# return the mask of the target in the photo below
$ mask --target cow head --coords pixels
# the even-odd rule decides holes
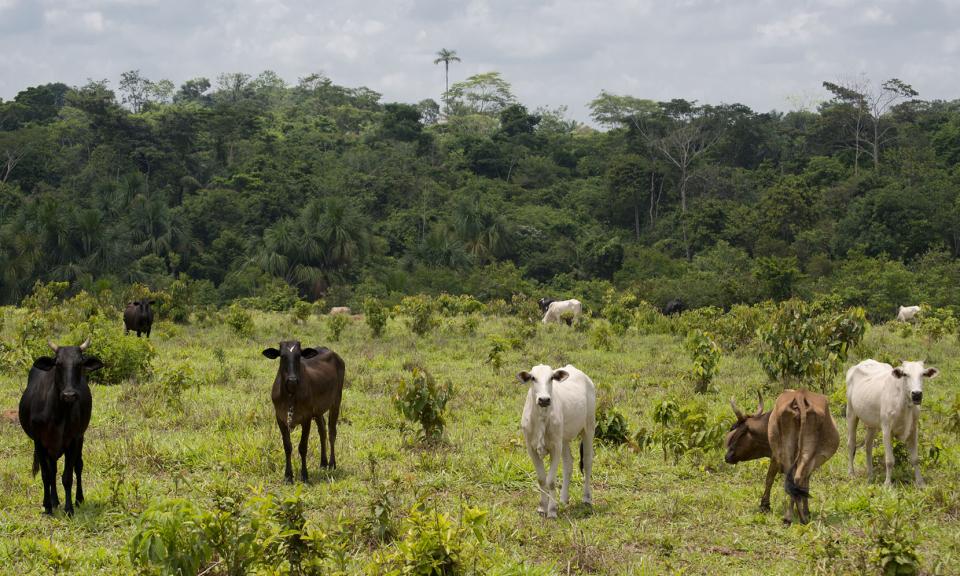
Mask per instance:
[[[141,300],[132,302],[132,305],[137,308],[141,312],[145,313],[151,311],[151,305],[154,305],[156,303],[155,300]]]
[[[545,365],[537,365],[528,372],[524,370],[518,374],[518,378],[522,382],[530,385],[534,395],[537,405],[541,408],[547,408],[551,406],[552,400],[552,389],[554,381],[563,381],[569,376],[568,372],[561,370],[554,370],[550,367]]]
[[[57,394],[62,402],[71,403],[78,399],[80,393],[86,385],[86,373],[94,371],[103,367],[102,361],[95,357],[87,357],[83,353],[90,345],[89,337],[81,346],[59,346],[51,342],[47,342],[54,353],[54,357],[41,357],[36,359],[33,366],[39,370],[46,371],[54,370],[54,381]]]
[[[728,463],[733,464],[763,457],[770,456],[770,447],[767,432],[769,413],[764,414],[762,396],[758,393],[759,404],[755,415],[744,415],[737,407],[732,397],[731,406],[737,419],[727,434],[725,440],[726,452],[724,460]]]
[[[549,306],[554,300],[550,298],[544,297],[538,300],[538,305],[542,313],[546,313]]]
[[[933,367],[925,368],[922,361],[917,362],[901,361],[901,365],[892,369],[892,374],[900,383],[905,394],[908,395],[911,401],[915,405],[921,405],[923,394],[923,379],[926,378],[930,379],[934,378],[939,374],[939,370]]]
[[[320,352],[314,348],[301,348],[300,341],[281,341],[279,350],[275,348],[270,348],[263,350],[262,354],[269,359],[281,358],[280,367],[280,376],[286,391],[289,395],[293,395],[299,386],[301,373],[301,358],[311,359]]]

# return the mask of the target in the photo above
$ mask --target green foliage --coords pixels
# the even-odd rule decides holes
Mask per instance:
[[[509,339],[495,335],[488,336],[489,349],[487,362],[492,365],[495,371],[499,372],[503,363],[503,354],[512,347]]]
[[[484,305],[480,301],[469,295],[463,294],[455,296],[446,293],[442,293],[433,300],[438,312],[442,315],[447,317],[464,315],[476,313],[483,311]]]
[[[444,386],[437,385],[432,375],[420,366],[410,366],[408,374],[400,377],[393,397],[394,408],[407,420],[421,425],[423,439],[429,442],[437,441],[442,438],[446,416],[446,406],[453,393],[452,383],[448,382]]]
[[[192,501],[184,499],[171,499],[156,503],[148,508],[140,515],[135,532],[128,546],[131,561],[136,568],[146,574],[198,574],[210,560],[212,553],[209,543],[205,538],[202,513]]]
[[[873,549],[873,559],[875,566],[883,576],[916,576],[920,570],[920,559],[917,549],[915,524],[906,522],[898,510],[891,513],[886,512],[881,515],[872,528]]]
[[[315,309],[313,304],[299,299],[291,308],[291,316],[295,323],[300,324],[306,323],[309,318]]]
[[[699,393],[707,392],[716,373],[722,354],[720,346],[715,342],[711,334],[700,330],[690,332],[686,341],[686,347],[694,362],[693,374],[695,381],[695,391]]]
[[[511,298],[510,308],[513,315],[525,323],[530,324],[541,321],[543,315],[535,299],[524,293],[514,293]]]
[[[484,541],[483,532],[487,517],[485,510],[464,505],[456,522],[446,514],[429,509],[421,502],[414,505],[403,523],[402,536],[391,548],[379,556],[376,562],[376,573],[391,576],[411,575],[418,576],[451,576],[471,573],[470,567],[475,566],[480,553],[479,545]]]
[[[759,330],[761,345],[760,362],[770,379],[782,382],[788,387],[800,385],[815,385],[826,392],[832,385],[832,379],[842,368],[850,349],[862,340],[866,327],[865,313],[860,307],[841,311],[823,306],[811,305],[799,300],[790,300],[781,304],[771,318],[770,322]]]
[[[609,324],[601,322],[597,322],[590,333],[590,340],[591,344],[595,349],[607,351],[612,351],[614,347],[614,336],[613,332],[610,328]]]
[[[90,354],[99,357],[104,367],[90,375],[91,381],[106,384],[120,384],[131,380],[141,382],[149,376],[153,359],[157,356],[157,351],[148,338],[138,338],[133,335],[124,335],[121,326],[103,317],[93,317],[89,323],[80,324],[71,334],[69,338],[79,344],[87,336],[91,337]]]
[[[439,321],[435,315],[436,306],[434,300],[428,296],[423,294],[415,296],[404,297],[398,307],[398,312],[406,317],[406,321],[410,330],[417,335],[422,337],[428,334],[439,325]]]
[[[618,296],[615,291],[611,289],[607,293],[604,299],[604,305],[601,311],[602,316],[608,320],[612,329],[614,334],[619,337],[623,336],[631,326],[634,320],[634,315],[630,309],[637,304],[637,298],[629,294]]]
[[[50,282],[44,283],[38,280],[34,285],[33,289],[30,295],[24,298],[21,304],[22,307],[41,311],[47,311],[57,303],[63,296],[69,288],[69,282]]]
[[[628,443],[630,436],[629,429],[626,420],[618,410],[604,406],[599,406],[597,410],[595,433],[595,438],[601,442],[612,445],[618,445]]]
[[[681,457],[692,450],[710,450],[719,448],[726,429],[724,421],[710,417],[704,407],[698,403],[680,405],[674,400],[665,400],[654,406],[652,415],[657,427],[654,433],[650,435],[652,443],[660,444],[665,462],[671,455],[675,464]]]
[[[327,327],[332,341],[336,342],[340,341],[341,335],[343,331],[351,322],[351,320],[349,316],[345,314],[334,314],[327,317]]]
[[[253,335],[255,326],[252,316],[249,311],[238,304],[233,304],[228,308],[225,319],[228,326],[230,327],[234,334],[242,338],[249,338]]]
[[[377,298],[369,297],[364,300],[363,308],[366,322],[371,331],[373,338],[379,338],[383,336],[389,316],[389,312]]]
[[[165,361],[162,366],[154,375],[155,388],[158,394],[171,409],[181,410],[183,406],[182,396],[185,391],[191,388],[199,390],[202,379],[196,372],[191,363],[187,362],[175,362]]]

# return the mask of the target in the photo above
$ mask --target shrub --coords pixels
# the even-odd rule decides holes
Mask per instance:
[[[495,371],[499,372],[503,363],[503,354],[507,349],[511,347],[511,341],[500,336],[492,335],[488,338],[489,350],[487,360],[494,368]]]
[[[151,374],[151,364],[156,355],[156,351],[149,339],[127,335],[113,322],[101,317],[95,317],[89,322],[80,324],[67,335],[65,343],[78,344],[87,337],[91,337],[90,354],[97,356],[103,362],[104,367],[90,375],[91,381],[110,385],[120,384],[129,380],[143,381]]]
[[[192,387],[199,390],[200,380],[191,364],[185,362],[177,363],[165,361],[162,368],[153,376],[157,387],[157,393],[169,407],[178,410],[183,408],[182,398],[183,392]]]
[[[474,563],[480,552],[478,544],[482,542],[482,530],[486,522],[487,512],[478,508],[464,506],[456,523],[446,514],[435,511],[428,511],[422,503],[417,503],[411,510],[402,527],[403,536],[392,549],[376,559],[377,573],[393,576],[434,576],[453,575],[466,573],[465,567]]]
[[[915,536],[916,532],[913,528],[914,524],[907,526],[897,510],[893,513],[884,513],[871,529],[874,545],[873,561],[880,574],[887,576],[911,576],[919,573],[920,563]]]
[[[20,306],[36,310],[45,311],[51,309],[63,296],[69,287],[69,282],[54,282],[44,283],[38,280],[34,285],[31,294],[23,298]]]
[[[298,324],[305,324],[314,310],[314,305],[303,300],[299,300],[291,307],[291,315],[294,322]]]
[[[711,419],[702,405],[694,403],[681,406],[676,401],[667,399],[656,405],[653,410],[653,419],[658,428],[652,435],[652,442],[660,444],[665,461],[671,455],[676,463],[686,453],[694,449],[711,449],[719,447],[726,429],[725,423],[721,420]]]
[[[250,312],[235,302],[229,308],[226,315],[226,323],[236,335],[242,338],[248,338],[252,336],[254,331],[254,322]]]
[[[612,445],[618,445],[627,443],[629,438],[629,430],[625,419],[621,413],[614,409],[602,406],[597,409],[596,419],[595,436],[601,442]]]
[[[136,530],[128,546],[131,561],[135,567],[148,574],[198,574],[201,568],[206,566],[212,555],[212,550],[204,535],[202,513],[192,501],[184,499],[171,499],[152,505],[143,512],[138,520]]]
[[[411,366],[409,375],[400,377],[393,399],[396,410],[407,420],[421,425],[423,438],[428,441],[439,440],[442,436],[445,424],[445,414],[446,406],[452,394],[452,385],[448,382],[443,386],[438,386],[430,373],[420,366]]]
[[[721,357],[721,350],[710,334],[699,330],[690,332],[686,341],[686,347],[694,362],[693,374],[695,381],[695,392],[700,393],[706,393],[716,373]]]
[[[615,335],[619,336],[623,336],[632,325],[634,318],[630,308],[636,305],[636,298],[632,295],[617,296],[615,292],[611,289],[607,293],[604,299],[605,303],[601,311],[602,316],[608,320]]]
[[[461,333],[467,336],[471,336],[475,335],[479,326],[480,319],[475,315],[464,317],[461,326]]]
[[[369,297],[364,300],[363,308],[366,322],[371,331],[372,337],[377,338],[383,337],[388,319],[388,311],[377,298]]]
[[[511,299],[510,308],[511,313],[525,323],[535,323],[541,320],[543,315],[536,300],[526,294],[520,293],[512,295]]]
[[[456,316],[477,313],[483,311],[484,305],[472,296],[464,294],[455,296],[445,293],[441,293],[435,300],[439,313],[445,316]]]
[[[406,321],[410,330],[419,336],[424,336],[430,332],[438,326],[439,322],[435,316],[435,304],[429,296],[425,295],[404,297],[398,308],[400,312],[406,316]]]
[[[613,334],[608,324],[604,323],[597,323],[590,334],[591,344],[595,349],[607,351],[611,351],[613,348]]]
[[[327,325],[330,332],[330,337],[332,341],[338,342],[340,339],[343,331],[351,321],[349,316],[345,314],[336,314],[328,316]]]

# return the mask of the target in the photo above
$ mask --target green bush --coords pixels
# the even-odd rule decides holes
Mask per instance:
[[[613,348],[614,339],[613,334],[608,323],[597,322],[590,334],[590,338],[591,344],[595,349],[607,351],[611,351]]]
[[[627,443],[630,435],[628,426],[625,419],[621,413],[614,409],[602,406],[597,409],[596,417],[595,438],[601,442],[612,445],[618,445]]]
[[[212,556],[212,551],[209,543],[205,537],[203,515],[195,503],[186,499],[171,499],[154,504],[145,510],[138,519],[134,534],[128,545],[131,562],[142,574],[171,575],[198,574],[209,562]]]
[[[492,335],[488,337],[489,351],[488,353],[487,362],[493,366],[495,371],[499,372],[503,363],[503,355],[511,346],[510,340],[496,335]]]
[[[510,308],[511,313],[525,323],[534,323],[540,321],[543,316],[538,304],[531,296],[522,293],[512,294]]]
[[[694,362],[693,374],[695,382],[695,390],[698,394],[707,392],[716,373],[722,355],[720,346],[714,340],[712,335],[701,330],[695,330],[690,332],[686,341],[686,347]]]
[[[298,324],[305,324],[314,310],[314,305],[308,302],[299,299],[291,308],[291,315],[294,322]]]
[[[146,380],[151,372],[151,363],[158,353],[148,338],[138,338],[132,335],[125,335],[117,324],[101,317],[95,317],[89,322],[80,324],[67,335],[65,343],[76,345],[89,336],[91,340],[89,354],[97,356],[105,366],[90,375],[91,381],[103,384],[114,385],[132,380],[140,382]]]
[[[469,295],[464,294],[455,296],[446,293],[442,293],[434,299],[438,312],[444,316],[456,316],[477,313],[483,311],[484,306],[480,301]]]
[[[402,527],[403,537],[376,559],[376,573],[391,576],[436,576],[455,575],[468,573],[468,566],[475,568],[480,554],[480,545],[483,541],[483,531],[488,513],[478,508],[463,506],[457,523],[444,513],[428,511],[422,503],[417,503],[411,510]]]
[[[441,438],[444,430],[446,406],[453,392],[452,385],[448,382],[443,386],[438,386],[432,375],[420,366],[411,366],[409,370],[409,375],[401,376],[392,400],[396,409],[406,420],[420,424],[423,437],[426,441],[435,441]]]
[[[201,378],[197,375],[192,365],[186,362],[178,362],[164,361],[161,368],[154,373],[154,381],[158,395],[169,407],[179,411],[183,407],[182,396],[185,391],[191,387],[200,390]]]
[[[435,317],[435,303],[428,295],[422,295],[404,297],[398,307],[398,311],[406,317],[406,323],[411,331],[421,337],[426,335],[436,328],[439,324],[439,320]]]
[[[660,444],[665,461],[672,456],[675,464],[686,453],[695,449],[708,450],[718,448],[726,430],[725,422],[720,419],[710,418],[706,410],[701,404],[692,403],[681,406],[676,401],[667,399],[654,406],[653,419],[657,426],[656,430],[650,437],[650,442]]]
[[[330,333],[330,337],[332,341],[336,342],[340,341],[343,330],[350,324],[351,320],[347,314],[335,314],[333,315],[329,315],[327,319],[327,326]]]
[[[897,510],[892,513],[883,513],[871,528],[871,535],[874,543],[873,560],[876,567],[883,576],[913,576],[919,573],[920,567],[920,560],[917,550],[915,523],[907,523],[901,517]]]
[[[635,306],[637,302],[636,297],[630,294],[618,296],[611,288],[607,293],[604,299],[604,305],[601,311],[602,316],[608,320],[615,335],[622,336],[627,332],[633,323],[634,319],[634,315],[630,308]]]
[[[364,300],[363,308],[365,320],[374,338],[380,338],[384,334],[389,316],[388,311],[377,298],[369,297]]]
[[[242,338],[248,338],[253,336],[255,326],[251,313],[236,302],[228,308],[225,319],[228,326],[230,327],[234,334]]]

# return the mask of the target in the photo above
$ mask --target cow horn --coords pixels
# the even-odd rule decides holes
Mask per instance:
[[[731,407],[738,420],[745,420],[746,418],[736,405],[734,397],[731,397],[730,402]]]
[[[763,411],[763,404],[762,393],[758,390],[757,395],[758,393],[758,409],[756,415],[758,416],[762,415]]]
[[[59,346],[54,343],[53,342],[48,340],[48,346],[52,349],[54,353],[57,353]]]
[[[86,350],[89,346],[91,342],[91,338],[88,336],[86,340],[79,346],[80,351],[82,351]]]

